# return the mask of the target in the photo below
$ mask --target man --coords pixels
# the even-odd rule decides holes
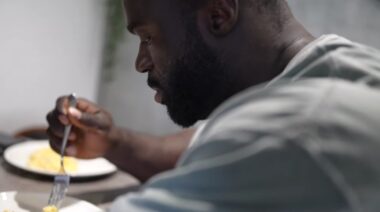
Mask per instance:
[[[285,1],[281,0],[124,0],[128,24],[128,30],[140,37],[141,41],[136,63],[137,71],[148,74],[148,85],[156,91],[155,101],[165,105],[172,120],[181,126],[189,127],[199,120],[208,119],[207,123],[192,137],[194,130],[189,129],[177,134],[158,139],[120,129],[113,125],[111,117],[106,111],[83,99],[78,102],[77,108],[68,108],[66,97],[60,98],[55,109],[48,114],[49,132],[52,147],[58,150],[64,124],[72,123],[75,127],[71,136],[67,154],[83,158],[104,156],[125,170],[144,180],[165,170],[174,169],[156,176],[146,183],[141,192],[120,197],[112,207],[110,211],[378,211],[380,194],[380,168],[377,164],[380,156],[380,111],[378,102],[380,98],[380,52],[334,35],[315,38],[294,18]]]

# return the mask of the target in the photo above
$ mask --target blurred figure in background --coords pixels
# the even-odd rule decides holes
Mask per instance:
[[[294,17],[284,0],[204,0],[182,1],[124,0],[129,32],[140,37],[141,41],[136,63],[137,71],[148,74],[148,85],[157,92],[155,98],[157,102],[165,105],[172,120],[183,127],[190,127],[200,120],[208,121],[196,130],[190,128],[176,134],[163,137],[154,137],[119,128],[113,124],[112,117],[107,111],[84,99],[80,99],[76,108],[67,107],[67,97],[59,98],[55,107],[48,115],[50,141],[53,148],[59,149],[64,125],[70,123],[74,124],[74,131],[70,136],[70,143],[66,154],[81,158],[90,158],[103,156],[143,181],[166,170],[172,170],[156,176],[144,185],[142,192],[121,197],[113,204],[112,211],[377,211],[380,194],[380,168],[377,164],[380,158],[380,111],[378,102],[380,98],[380,54],[377,50],[355,43],[336,35],[326,35],[315,39]]]

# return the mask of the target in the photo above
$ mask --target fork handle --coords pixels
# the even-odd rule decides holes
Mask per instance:
[[[70,125],[65,126],[64,133],[63,141],[61,147],[60,152],[62,158],[64,154],[64,152],[65,150],[68,142],[68,138],[72,127],[71,123]]]
[[[70,123],[69,125],[65,126],[64,133],[63,141],[61,147],[60,151],[61,159],[61,165],[63,165],[63,158],[66,147],[67,146],[68,138],[69,137],[72,126]],[[76,96],[75,92],[68,96],[69,100],[69,103],[70,107],[75,107],[77,103]]]

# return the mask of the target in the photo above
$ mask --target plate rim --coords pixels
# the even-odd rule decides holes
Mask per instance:
[[[48,140],[28,140],[18,143],[14,144],[5,149],[3,153],[3,157],[6,162],[12,166],[27,172],[35,174],[40,175],[51,177],[55,177],[56,173],[52,172],[44,171],[36,169],[30,168],[25,167],[27,166],[21,166],[18,164],[12,159],[11,160],[10,153],[15,149],[20,148],[25,146],[23,145],[44,145],[48,144]],[[92,178],[110,175],[114,173],[118,170],[116,166],[106,159],[102,158],[103,159],[107,162],[108,162],[111,167],[109,171],[101,172],[93,174],[70,174],[71,179],[72,178],[79,179],[88,178]],[[76,160],[80,160],[82,159],[78,159]]]
[[[49,197],[49,193],[45,192],[40,192],[22,191],[12,190],[8,190],[6,191],[0,191],[0,195],[1,195],[5,194],[11,196],[12,194],[17,195],[18,193],[25,194],[42,195]],[[88,201],[79,199],[74,197],[68,196],[64,197],[70,200],[68,201],[82,202],[87,204],[95,209],[99,210],[100,211],[105,211],[96,205]],[[2,201],[4,201],[0,199],[0,203]]]

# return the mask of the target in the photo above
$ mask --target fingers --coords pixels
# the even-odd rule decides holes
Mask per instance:
[[[100,114],[100,109],[93,103],[85,99],[81,98],[78,99],[77,104],[78,109],[69,106],[68,96],[62,96],[57,99],[55,107],[52,111],[47,114],[46,118],[49,125],[49,131],[51,135],[59,138],[60,139],[62,138],[65,126],[69,124],[73,124],[75,128],[86,130],[93,128],[98,129],[105,129],[108,125],[110,123],[104,120],[108,120],[101,115],[97,115]],[[71,133],[69,138],[74,141],[75,133]],[[71,113],[68,112],[71,111]]]
[[[46,119],[50,127],[58,131],[62,131],[64,126],[62,125],[66,125],[69,123],[67,117],[64,115],[68,113],[64,110],[65,101],[67,105],[67,97],[61,97],[57,99],[55,108],[47,114]]]
[[[57,152],[61,151],[60,150],[60,148],[61,138],[57,136],[53,133],[52,134],[51,128],[48,128],[47,130],[47,134],[49,138],[49,141],[51,148]]]
[[[78,98],[77,101],[76,108],[81,111],[84,112],[91,113],[95,113],[99,111],[100,109],[98,106],[91,102],[86,99],[82,98]],[[67,115],[68,115],[68,111],[70,107],[68,96],[60,96],[56,101],[55,109],[54,110],[57,114],[58,115],[63,115],[63,117]],[[64,122],[64,118],[62,121]]]
[[[86,99],[82,98],[78,98],[78,99],[77,103],[76,108],[81,111],[84,112],[93,114],[96,113],[102,109],[100,108],[95,104]]]
[[[94,113],[85,112],[81,112],[81,111],[75,108],[69,108],[68,113],[69,118],[72,123],[80,128],[88,130],[99,130],[103,131],[105,130],[108,131],[112,124],[112,120],[110,116],[104,111],[99,110]]]
[[[55,151],[60,152],[65,126],[69,124],[73,124],[72,131],[69,136],[69,141],[66,149],[65,154],[70,156],[79,157],[91,158],[94,156],[99,156],[101,151],[96,148],[89,148],[94,140],[105,139],[104,135],[111,129],[113,124],[111,115],[107,112],[88,100],[82,98],[78,98],[76,107],[70,107],[67,95],[57,99],[55,107],[52,111],[47,114],[46,118],[49,125],[47,132],[51,146]]]
[[[61,142],[62,142],[64,134],[63,132],[54,130],[53,128],[49,127],[47,130],[47,134],[50,140],[54,142],[59,144],[58,145],[59,147]],[[73,129],[72,132],[70,132],[68,139],[69,142],[73,142],[77,141],[78,137],[76,132]]]
[[[65,125],[69,124],[68,118],[66,116],[62,115],[57,115],[59,114],[55,111],[52,111],[47,114],[46,118],[49,125],[49,132],[54,135],[59,137],[63,137],[63,133],[64,131]],[[75,139],[75,135],[76,134],[72,133],[69,136],[70,141]]]
[[[50,133],[52,133],[58,136],[62,136],[64,128],[64,126],[61,122],[58,117],[61,116],[57,110],[52,110],[54,111],[49,112],[46,117],[49,127]]]
[[[48,138],[49,136],[49,141],[51,148],[60,154],[62,142],[62,137],[60,136],[58,136],[52,132],[51,128],[48,128],[47,132]],[[77,153],[75,144],[78,142],[73,142],[73,140],[70,140],[70,138],[65,151],[65,155],[75,157]]]
[[[68,96],[62,96],[60,97],[56,100],[56,102],[55,109],[53,110],[55,110],[59,113],[64,115],[67,114],[67,109],[65,109],[69,107]]]
[[[46,119],[48,123],[49,127],[47,131],[47,132],[51,146],[55,151],[59,152],[61,147],[61,144],[63,137],[65,125],[71,124],[70,123],[68,117],[67,119],[67,114],[68,100],[67,96],[62,96],[57,99],[56,102],[55,108],[47,114]],[[71,132],[69,136],[69,143],[76,140],[77,136],[75,132]],[[73,156],[74,152],[72,151],[68,151],[68,155],[69,155]]]
[[[112,119],[110,115],[95,104],[87,100],[82,98],[78,98],[76,107],[71,107],[67,108],[66,114],[69,121],[71,123],[77,127],[82,129],[91,130],[107,130],[112,123]],[[65,120],[61,120],[62,124]]]
[[[70,124],[70,121],[67,114],[68,114],[69,106],[68,97],[66,96],[61,96],[56,100],[56,104],[54,109],[50,112],[47,114],[46,119],[49,125],[50,129],[52,133],[58,136],[62,136],[64,128],[64,126]],[[79,99],[78,101],[81,107],[87,110],[87,108],[93,108],[93,106],[91,107],[85,105],[90,105],[90,101],[89,103],[88,101],[83,99]]]

